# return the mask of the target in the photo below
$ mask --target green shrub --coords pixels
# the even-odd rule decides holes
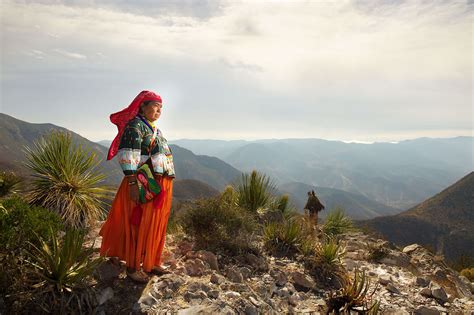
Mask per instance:
[[[239,206],[248,210],[253,213],[255,213],[260,209],[266,209],[270,204],[272,200],[271,192],[275,189],[274,183],[265,175],[254,170],[249,174],[243,173],[241,180],[237,186],[237,191],[238,195],[237,200]]]
[[[345,249],[338,243],[336,239],[330,238],[325,240],[321,243],[317,243],[314,250],[314,254],[309,256],[304,257],[304,265],[311,275],[317,279],[322,285],[336,286],[340,286],[343,282],[345,276],[345,272],[342,266],[342,259],[345,254]]]
[[[344,210],[341,208],[336,208],[327,214],[326,220],[322,228],[324,234],[330,236],[334,236],[339,235],[355,229],[354,228],[352,222],[349,217],[344,214]]]
[[[18,196],[15,196],[8,199],[1,201],[5,211],[0,211],[0,247],[4,250],[9,251],[23,246],[27,242],[34,242],[36,238],[35,234],[46,239],[50,237],[50,227],[55,231],[59,231],[62,227],[61,218],[56,214],[44,208],[36,206],[32,206]]]
[[[49,243],[38,236],[37,242],[41,245],[30,244],[33,249],[28,255],[28,263],[31,268],[35,291],[33,298],[34,303],[47,312],[56,313],[74,313],[78,311],[92,312],[94,301],[94,293],[91,289],[90,285],[87,281],[99,264],[103,262],[104,258],[99,256],[98,258],[91,259],[94,250],[92,246],[86,249],[83,248],[85,234],[85,230],[80,230],[68,229],[65,234],[62,240],[56,237],[56,233],[51,233],[51,240]]]
[[[293,256],[297,253],[307,254],[311,251],[313,244],[311,236],[302,224],[303,223],[295,219],[284,220],[281,222],[269,222],[264,224],[263,229],[263,236],[264,248],[273,255],[278,256]]]
[[[21,179],[12,172],[1,171],[0,174],[0,198],[6,196],[11,193],[15,193],[17,190],[21,181]]]
[[[372,297],[378,287],[375,287],[373,291],[369,296],[368,292],[370,285],[370,279],[366,276],[364,271],[360,272],[356,269],[354,272],[354,279],[352,280],[346,278],[345,282],[341,290],[337,292],[331,292],[329,298],[326,302],[328,307],[327,314],[334,312],[338,315],[341,311],[344,314],[352,314],[353,311],[362,314],[378,314],[380,303],[379,301],[372,301]]]
[[[102,218],[104,214],[104,204],[102,200],[108,198],[110,190],[99,185],[106,178],[103,174],[97,171],[99,161],[94,153],[88,151],[77,145],[73,145],[71,135],[63,132],[55,132],[35,143],[34,148],[27,148],[27,166],[33,173],[32,187],[27,198],[30,202],[44,207],[59,214],[63,219],[66,225],[73,227],[85,227],[95,221]]]
[[[32,249],[28,244],[37,242],[37,235],[44,239],[51,239],[51,229],[56,233],[62,228],[62,220],[58,215],[46,209],[39,207],[30,205],[17,195],[1,201],[3,209],[0,213],[0,295],[4,295],[6,304],[10,309],[14,304],[18,309],[12,309],[10,313],[22,313],[27,312],[22,310],[24,298],[27,294],[18,296],[18,292],[23,292],[28,290],[30,277],[27,272],[25,258],[25,254]]]
[[[245,251],[250,250],[253,233],[256,229],[256,224],[255,217],[249,212],[235,205],[235,204],[228,194],[224,194],[215,198],[202,199],[195,202],[196,203],[184,212],[179,219],[185,233],[190,236],[195,240],[197,247],[213,251],[218,250],[223,250],[232,254],[237,254]]]

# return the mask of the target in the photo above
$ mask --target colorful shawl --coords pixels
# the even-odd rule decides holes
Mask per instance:
[[[139,93],[131,103],[128,107],[120,111],[110,115],[111,122],[118,126],[118,133],[111,145],[108,152],[107,160],[111,159],[117,154],[120,141],[121,137],[128,122],[136,116],[139,111],[140,106],[142,102],[147,101],[157,101],[162,103],[161,97],[157,94],[151,91],[146,91],[146,90]]]

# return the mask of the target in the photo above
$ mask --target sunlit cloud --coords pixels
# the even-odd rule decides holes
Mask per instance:
[[[71,128],[96,139],[108,133],[110,139],[115,131],[107,120],[108,114],[123,107],[141,90],[147,88],[158,90],[171,106],[164,111],[163,122],[171,138],[185,137],[228,138],[311,137],[366,141],[381,139],[396,140],[413,135],[453,136],[464,134],[472,129],[472,54],[472,6],[465,2],[333,1],[258,2],[216,1],[202,2],[202,7],[192,2],[112,1],[76,1],[72,4],[58,1],[3,1],[2,6],[2,110],[30,120],[47,119],[45,114],[10,107],[9,103],[21,93],[29,93],[14,87],[21,83],[45,78],[40,90],[30,92],[50,110],[60,114],[65,105],[49,96],[59,75],[71,107],[85,101],[94,109],[84,121],[94,121],[86,126],[79,120],[58,115],[56,123],[69,123]]]

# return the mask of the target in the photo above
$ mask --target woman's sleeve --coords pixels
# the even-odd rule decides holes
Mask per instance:
[[[125,129],[120,142],[118,153],[117,152],[118,161],[125,175],[131,175],[135,173],[138,167],[140,161],[141,151],[141,147],[142,135],[139,129],[133,126],[127,126]]]

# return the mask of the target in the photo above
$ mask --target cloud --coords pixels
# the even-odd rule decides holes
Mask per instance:
[[[256,137],[284,136],[343,137],[350,139],[359,134],[363,138],[414,133],[452,134],[465,132],[472,128],[472,5],[462,2],[387,1],[287,2],[271,3],[263,1],[242,2],[232,1],[179,2],[165,1],[90,1],[2,2],[2,84],[4,108],[16,112],[7,103],[17,98],[20,91],[17,85],[44,81],[35,93],[38,102],[62,108],[60,103],[49,96],[60,83],[72,106],[78,106],[79,99],[86,100],[102,119],[145,87],[157,89],[169,100],[168,120],[171,128],[180,128],[176,135],[196,135],[226,137],[260,135]],[[106,120],[96,125],[108,128]],[[63,118],[72,125],[76,121]],[[244,132],[241,125],[248,124]],[[32,115],[43,115],[30,111]]]
[[[73,52],[71,52],[61,49],[53,49],[53,51],[61,55],[69,58],[78,59],[87,59],[87,55],[86,57],[85,55]]]

